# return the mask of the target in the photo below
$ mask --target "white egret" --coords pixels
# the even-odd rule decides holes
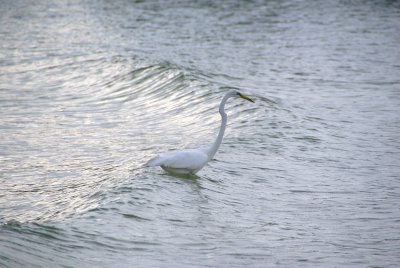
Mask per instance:
[[[225,104],[230,97],[239,97],[251,102],[255,102],[251,99],[235,90],[231,90],[226,93],[221,102],[219,108],[219,112],[221,116],[221,124],[219,132],[215,141],[210,146],[194,149],[188,149],[177,151],[168,152],[160,154],[149,161],[146,165],[151,167],[160,166],[167,172],[179,174],[195,174],[207,164],[215,155],[222,141],[227,122],[227,115],[224,110]]]

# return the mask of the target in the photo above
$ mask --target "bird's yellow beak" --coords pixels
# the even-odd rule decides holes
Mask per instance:
[[[244,99],[253,103],[254,103],[254,101],[248,97],[240,93],[239,94],[240,98]]]

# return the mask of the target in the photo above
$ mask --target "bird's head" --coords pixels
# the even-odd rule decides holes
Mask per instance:
[[[251,102],[254,103],[254,101],[248,97],[238,92],[237,91],[237,95],[241,98]]]
[[[228,92],[228,96],[229,95],[233,97],[239,97],[246,100],[251,102],[254,103],[254,101],[248,97],[235,90],[232,90]]]

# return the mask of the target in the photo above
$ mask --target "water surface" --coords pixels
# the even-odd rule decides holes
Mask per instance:
[[[395,1],[310,2],[306,1],[249,1],[186,3],[178,1],[75,1],[63,3],[48,1],[29,3],[22,1],[1,1],[0,36],[0,267],[111,267],[266,267],[270,266],[395,267],[400,263],[400,184],[399,180],[400,150],[399,134],[400,130],[400,5]],[[228,89],[236,89],[254,98],[254,104],[231,98],[226,106],[229,117],[225,138],[216,158],[192,179],[171,176],[156,168],[143,168],[143,164],[158,153],[175,149],[188,148],[212,142],[219,127],[218,104]]]

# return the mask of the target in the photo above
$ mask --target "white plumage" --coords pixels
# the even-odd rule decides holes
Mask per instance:
[[[172,173],[183,174],[187,174],[189,173],[194,174],[207,164],[209,156],[204,150],[198,149],[185,149],[187,150],[175,151],[160,154],[148,162],[148,166],[161,166],[165,170]]]
[[[231,90],[226,93],[221,102],[219,108],[219,112],[221,115],[221,126],[217,137],[213,144],[207,147],[194,149],[187,149],[178,151],[174,151],[160,154],[149,161],[146,165],[151,167],[160,166],[167,172],[179,174],[195,174],[201,169],[213,158],[219,147],[222,141],[227,121],[227,116],[224,110],[225,102],[231,97],[239,97],[252,102],[254,101],[234,90]]]

